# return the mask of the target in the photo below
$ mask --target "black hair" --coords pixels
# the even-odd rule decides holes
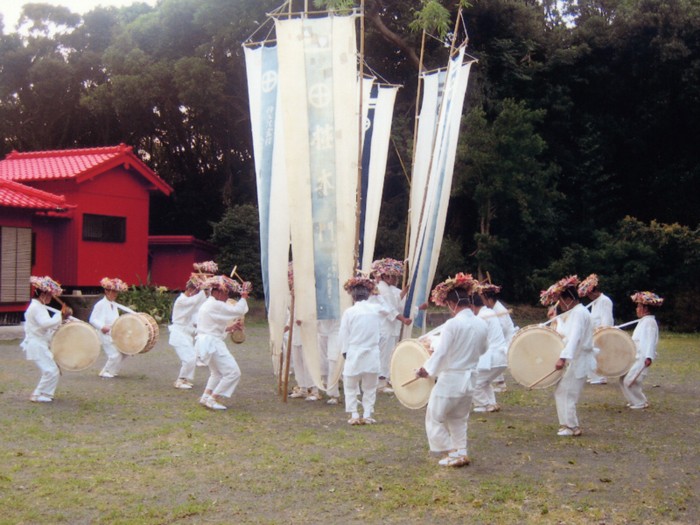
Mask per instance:
[[[574,286],[568,286],[561,294],[561,296],[567,295],[570,298],[576,301],[579,301],[579,297],[577,292],[577,288]]]
[[[485,290],[480,294],[484,297],[490,299],[496,299],[496,298],[498,294],[495,292],[491,290]]]
[[[370,291],[366,287],[362,286],[354,286],[350,292],[351,296],[355,302],[369,299]]]
[[[446,296],[446,301],[453,302],[458,306],[468,306],[472,304],[472,296],[465,290],[461,288],[454,288],[448,292]]]
[[[472,300],[472,304],[477,307],[483,307],[484,303],[482,297],[478,294],[473,294],[471,300]]]

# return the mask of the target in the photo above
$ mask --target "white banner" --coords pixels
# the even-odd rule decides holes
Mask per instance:
[[[277,48],[262,46],[254,48],[244,46],[247,74],[248,90],[256,174],[260,231],[261,268],[270,337],[270,345],[274,371],[278,373],[279,355],[282,349],[289,293],[287,278],[287,265],[289,254],[290,231],[287,198],[287,183],[284,169],[283,130],[277,109],[279,95],[278,82]]]
[[[295,311],[300,324],[304,357],[315,384],[323,388],[317,340],[317,320],[339,318],[352,301],[343,288],[344,281],[352,276],[354,262],[356,190],[358,177],[359,105],[348,101],[359,101],[355,22],[355,16],[332,16],[323,18],[276,19],[280,83],[280,108],[283,116],[285,143],[285,161],[287,173],[289,214],[295,219],[291,222],[291,236],[294,272]]]
[[[463,46],[454,58],[450,60],[447,70],[439,73],[445,80],[439,79],[436,84],[433,78],[425,95],[437,93],[439,104],[424,98],[426,111],[421,107],[419,127],[433,122],[433,133],[419,132],[419,138],[433,145],[429,150],[426,144],[417,145],[415,151],[430,152],[429,170],[425,182],[419,178],[424,175],[420,172],[418,181],[413,180],[411,200],[412,225],[417,220],[411,238],[409,261],[410,282],[404,315],[417,314],[413,308],[427,301],[435,274],[440,252],[450,194],[463,105],[466,91],[471,63],[463,64],[464,52]],[[424,314],[419,312],[415,320],[415,326],[422,327]],[[421,157],[420,170],[425,166],[425,157]],[[435,107],[439,108],[437,118],[433,118]]]

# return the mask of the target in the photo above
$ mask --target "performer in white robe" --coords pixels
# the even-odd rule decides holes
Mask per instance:
[[[51,338],[64,319],[70,315],[70,309],[63,307],[61,313],[52,316],[47,307],[54,296],[59,296],[62,292],[60,285],[48,276],[42,277],[30,276],[30,283],[34,290],[34,295],[24,315],[25,320],[24,327],[25,336],[20,345],[24,351],[28,360],[34,361],[41,373],[40,380],[30,398],[31,402],[52,402],[59,381],[60,371],[54,360],[50,347]]]
[[[632,336],[637,351],[635,362],[625,376],[620,377],[620,386],[623,394],[628,402],[627,407],[631,409],[645,409],[649,407],[648,401],[642,390],[643,382],[648,373],[648,369],[656,358],[656,349],[658,342],[658,326],[653,311],[663,304],[664,299],[651,292],[646,291],[637,293],[631,296],[632,301],[637,304],[636,313],[640,320],[635,329]]]
[[[200,281],[196,274],[192,274],[186,285],[184,292],[179,295],[173,305],[171,318],[172,322],[169,326],[169,344],[173,347],[181,362],[181,367],[177,378],[174,384],[175,388],[186,390],[193,388],[196,365],[195,339],[196,317],[199,309],[207,297],[204,291],[199,289]]]
[[[502,287],[491,283],[480,283],[479,288],[479,293],[483,301],[484,305],[492,310],[501,327],[506,347],[506,362],[508,348],[513,337],[518,328],[513,322],[508,309],[496,298]],[[505,392],[507,389],[504,374],[502,373],[493,380],[493,386],[494,392]]]
[[[209,367],[210,375],[200,402],[203,406],[215,410],[223,410],[228,409],[221,401],[233,394],[240,380],[241,372],[237,362],[226,346],[225,338],[229,333],[242,327],[242,318],[248,311],[247,300],[249,287],[243,288],[235,281],[224,275],[208,278],[202,286],[211,290],[211,295],[201,306],[198,314],[195,341],[195,347],[198,359]],[[240,294],[240,299],[234,304],[227,303],[230,294]]]
[[[115,378],[119,373],[124,361],[128,356],[120,352],[115,345],[111,336],[111,330],[112,326],[119,316],[119,311],[116,300],[120,292],[126,292],[128,289],[128,285],[118,278],[111,279],[106,277],[99,281],[104,290],[104,297],[95,304],[89,318],[89,323],[97,329],[102,347],[107,357],[107,361],[98,376],[107,379]]]
[[[387,394],[393,393],[390,378],[390,366],[391,356],[398,340],[402,326],[411,324],[412,320],[403,316],[403,293],[396,285],[403,272],[403,263],[395,259],[385,258],[372,262],[371,272],[376,281],[378,295],[382,300],[384,305],[380,338],[380,370],[378,391]]]
[[[556,388],[554,394],[560,427],[558,432],[558,436],[580,436],[582,432],[577,414],[577,404],[589,373],[595,366],[592,337],[593,333],[591,316],[589,312],[578,300],[577,288],[579,281],[577,276],[573,275],[562,279],[556,283],[555,298],[558,302],[559,309],[566,314],[559,317],[556,329],[563,336],[565,345],[555,366],[559,370],[566,368],[563,375]]]
[[[592,327],[594,331],[599,327],[614,326],[613,308],[613,304],[611,299],[600,291],[598,276],[595,274],[591,274],[581,282],[578,288],[579,297],[586,297],[591,301],[590,306],[592,321]],[[588,383],[595,385],[598,384],[607,384],[607,377],[599,376],[593,371],[589,374]],[[593,352],[597,354],[598,350],[595,347]]]
[[[343,313],[340,324],[339,337],[341,351],[345,358],[343,373],[343,383],[346,411],[351,415],[348,423],[352,425],[371,424],[377,423],[373,416],[376,398],[377,386],[380,367],[380,346],[381,306],[367,300],[375,289],[375,283],[370,279],[363,277],[350,278],[343,287],[352,296],[354,304]],[[360,419],[358,399],[361,394],[362,400],[363,415]]]
[[[483,301],[480,295],[474,294],[472,310],[475,315],[486,323],[487,327],[488,350],[480,357],[477,368],[477,378],[476,385],[473,395],[474,412],[498,412],[501,408],[496,401],[496,395],[492,383],[495,379],[503,374],[507,367],[507,349],[502,327],[491,309],[483,305]]]
[[[426,412],[425,424],[431,454],[447,454],[439,461],[439,465],[459,467],[469,464],[467,433],[468,420],[472,401],[472,395],[476,382],[476,369],[480,356],[486,352],[488,347],[487,328],[484,321],[476,317],[470,309],[476,282],[470,275],[460,273],[440,284],[432,291],[431,298],[436,305],[448,307],[453,317],[440,327],[441,336],[432,355],[417,372],[418,377],[437,377],[437,382],[430,395]]]

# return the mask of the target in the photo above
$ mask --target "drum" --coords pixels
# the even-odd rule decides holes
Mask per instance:
[[[420,378],[409,384],[405,384],[416,377],[416,371],[422,367],[430,356],[423,344],[416,339],[405,339],[398,344],[393,351],[390,366],[390,375],[395,395],[404,406],[410,409],[420,409],[427,405],[435,380],[431,378]]]
[[[55,361],[61,370],[78,371],[88,368],[96,361],[100,354],[101,344],[97,331],[90,324],[76,319],[61,325],[55,333],[51,341],[50,347]]]
[[[246,339],[246,335],[244,330],[242,329],[236,329],[230,333],[230,337],[233,342],[237,344],[239,344],[243,343]]]
[[[563,338],[559,333],[548,327],[536,325],[531,325],[521,329],[514,335],[508,350],[508,362],[511,375],[518,383],[529,388],[542,389],[556,384],[563,374],[563,369],[555,372],[548,376],[555,369],[555,365],[559,358],[564,346]]]
[[[157,323],[153,317],[145,313],[127,313],[119,316],[112,326],[110,333],[115,345],[120,352],[127,355],[133,355],[150,351],[155,345],[159,336],[159,328]]]
[[[626,332],[619,328],[610,326],[611,327],[600,327],[595,330],[593,338],[593,346],[599,350],[596,356],[597,365],[596,374],[607,377],[619,377],[625,375],[630,369],[634,363],[636,358],[636,346],[631,336]]]

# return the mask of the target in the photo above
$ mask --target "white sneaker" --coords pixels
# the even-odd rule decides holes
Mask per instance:
[[[180,378],[175,381],[174,386],[175,388],[180,389],[189,390],[187,389],[192,389],[192,385]]]
[[[635,410],[641,409],[645,409],[649,407],[649,404],[647,403],[641,403],[643,404],[629,405],[628,409],[629,408]]]
[[[44,394],[40,394],[38,395],[34,395],[30,396],[30,401],[35,402],[44,403],[48,403],[53,401],[53,398]]]
[[[204,406],[207,406],[207,403],[211,397],[211,396],[207,394],[203,394],[199,400],[199,403]]]
[[[589,379],[589,384],[594,385],[606,385],[607,383],[607,379],[605,378],[600,378],[602,379],[590,380]]]
[[[292,393],[288,396],[291,398],[306,398],[308,395],[308,390],[305,388],[301,388],[297,386],[295,388],[294,386]]]
[[[226,410],[227,408],[225,405],[221,404],[212,396],[211,395],[207,401],[206,400],[205,406],[208,408],[215,410]]]
[[[370,417],[363,417],[362,420],[363,424],[371,425],[377,423],[376,419],[372,418],[374,417],[368,416]]]
[[[488,406],[477,406],[473,408],[473,411],[477,413],[483,413],[488,412]]]
[[[114,378],[115,376],[115,375],[103,370],[99,373],[99,377],[104,378]]]
[[[329,405],[338,405],[339,403],[339,399],[336,397],[330,397],[327,401],[326,403]]]

